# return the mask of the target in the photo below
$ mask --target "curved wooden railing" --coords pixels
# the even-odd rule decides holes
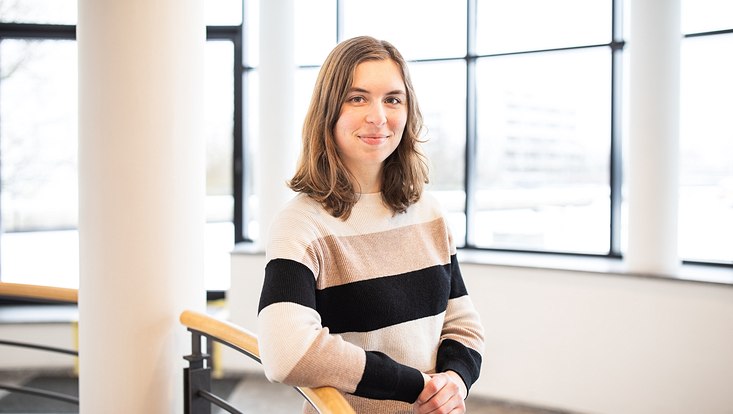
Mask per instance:
[[[44,302],[63,303],[68,303],[73,304],[78,303],[78,290],[76,289],[14,283],[0,282],[0,298],[28,300],[39,300]],[[16,386],[4,384],[0,384],[0,388],[7,391],[33,395],[40,397],[62,401],[77,405],[79,404],[79,399],[73,396],[52,391],[23,386]],[[78,352],[74,350],[23,342],[4,340],[0,339],[0,345],[4,345],[65,354],[74,356],[78,356]]]
[[[4,282],[0,282],[0,297],[5,297],[15,299],[32,299],[55,302],[74,303],[78,303],[78,290],[76,289],[55,287]]]
[[[180,320],[193,334],[200,335],[228,346],[260,362],[258,344],[256,336],[244,329],[226,321],[220,320],[204,314],[192,311],[184,311],[180,316]],[[69,303],[78,303],[78,289],[0,282],[0,298],[38,300],[46,302]],[[329,387],[312,388],[302,387],[295,387],[300,394],[321,414],[353,414],[354,410],[336,389]],[[78,404],[78,399],[49,391],[23,387],[18,387],[0,384],[0,389],[17,392],[25,393],[68,402]],[[0,344],[36,349],[73,355],[78,355],[77,351],[19,342],[0,340]],[[222,408],[229,407],[231,412],[238,412],[233,408],[224,401],[218,401]],[[210,356],[201,353],[204,360]],[[188,356],[189,361],[196,359]],[[212,396],[208,398],[216,399],[218,397]]]
[[[257,337],[252,333],[234,324],[195,311],[187,310],[180,315],[180,321],[193,333],[198,333],[232,348],[260,362],[259,351]],[[355,414],[354,410],[340,393],[332,387],[309,388],[305,387],[294,387],[320,414]]]

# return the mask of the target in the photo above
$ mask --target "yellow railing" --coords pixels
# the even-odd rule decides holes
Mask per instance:
[[[198,312],[187,310],[180,315],[180,322],[190,330],[222,343],[260,362],[257,338],[254,334],[234,324]],[[304,387],[295,387],[312,406],[321,414],[351,414],[356,413],[340,392],[331,387],[308,388]]]
[[[0,282],[0,297],[16,298],[23,299],[34,299],[57,302],[78,303],[78,290],[76,289],[55,287],[34,285],[13,283]]]

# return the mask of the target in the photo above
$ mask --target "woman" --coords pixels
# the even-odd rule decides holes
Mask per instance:
[[[404,59],[391,44],[368,37],[358,37],[339,43],[326,59],[320,71],[303,127],[303,146],[298,168],[288,185],[299,194],[281,211],[272,225],[267,250],[267,264],[258,313],[260,351],[266,375],[270,380],[297,386],[331,386],[341,390],[358,413],[465,413],[464,400],[471,384],[479,377],[484,331],[463,282],[456,257],[456,249],[437,201],[422,192],[428,176],[426,163],[418,148],[423,121]]]

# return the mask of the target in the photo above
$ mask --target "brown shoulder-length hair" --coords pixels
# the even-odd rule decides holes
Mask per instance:
[[[360,196],[355,188],[353,177],[343,163],[338,153],[333,130],[339,116],[348,91],[352,85],[355,69],[361,62],[390,59],[395,62],[400,68],[407,95],[407,119],[402,138],[396,150],[385,160],[382,170],[382,199],[395,214],[403,212],[412,204],[420,199],[424,186],[428,181],[428,171],[427,162],[419,147],[423,121],[406,63],[399,51],[391,43],[366,36],[362,36],[346,40],[337,45],[327,57],[319,72],[302,130],[303,144],[296,172],[288,184],[292,190],[306,194],[322,204],[332,216],[346,220]]]

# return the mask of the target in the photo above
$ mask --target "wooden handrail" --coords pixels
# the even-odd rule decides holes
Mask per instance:
[[[187,310],[180,315],[181,323],[191,329],[216,339],[241,351],[260,363],[259,350],[256,335],[237,325],[198,312]],[[23,299],[36,299],[50,301],[70,303],[78,303],[78,289],[4,282],[0,282],[0,297]],[[354,410],[340,393],[335,388],[329,387],[310,388],[306,387],[295,387],[321,414],[355,414]]]
[[[229,322],[217,319],[205,314],[190,310],[186,310],[180,316],[181,323],[190,329],[219,340],[240,350],[260,363],[258,343],[256,335],[243,328]],[[300,387],[294,387],[322,414],[355,414],[354,410],[339,391],[332,387],[320,387],[316,388]]]
[[[37,299],[60,302],[73,303],[78,303],[78,289],[56,287],[14,283],[0,282],[0,297],[24,299]]]

